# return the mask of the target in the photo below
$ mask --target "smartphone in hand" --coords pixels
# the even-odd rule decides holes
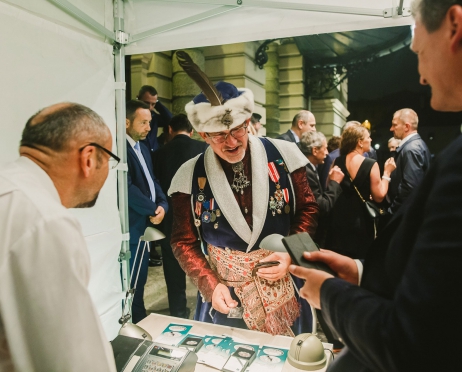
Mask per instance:
[[[332,275],[336,276],[336,274],[329,266],[322,262],[316,261],[309,261],[304,258],[303,255],[304,252],[312,252],[319,251],[319,249],[314,242],[308,233],[304,232],[304,233],[295,234],[282,239],[282,242],[290,256],[293,264],[303,267],[313,269],[321,270],[326,272]]]

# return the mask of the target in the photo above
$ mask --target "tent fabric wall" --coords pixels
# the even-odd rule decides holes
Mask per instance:
[[[51,104],[64,101],[77,102],[90,107],[103,117],[114,136],[115,130],[114,65],[111,45],[105,43],[103,39],[80,27],[64,27],[61,22],[55,23],[50,20],[50,14],[62,19],[59,9],[49,13],[46,19],[42,18],[39,12],[25,10],[18,6],[0,1],[0,48],[1,52],[0,65],[0,110],[2,117],[0,124],[0,163],[12,161],[18,157],[18,146],[22,130],[28,118],[40,109]],[[119,327],[118,322],[122,295],[118,257],[120,250],[121,237],[119,216],[117,206],[117,187],[115,171],[111,171],[94,208],[72,211],[80,221],[88,244],[92,267],[92,275],[89,289],[109,339],[113,339],[117,334]],[[42,10],[45,14],[50,4],[46,1],[39,1],[43,6]],[[106,3],[113,4],[109,1],[99,1],[100,5]],[[105,11],[103,7],[99,6],[99,11]]]
[[[385,18],[381,16],[316,12],[303,10],[283,9],[267,7],[275,3],[271,0],[258,1],[259,7],[243,6],[219,15],[213,16],[206,19],[177,28],[166,30],[175,22],[220,8],[225,1],[203,1],[192,2],[187,0],[183,3],[179,0],[174,1],[144,0],[130,0],[126,10],[126,30],[132,37],[151,29],[157,29],[159,33],[128,45],[125,49],[126,55],[139,54],[153,52],[261,40],[282,38],[314,34],[409,25],[413,22],[412,17]],[[395,0],[335,0],[313,1],[299,0],[285,3],[372,9],[380,13],[385,9],[396,7],[399,2]],[[409,7],[410,0],[405,0],[404,5]],[[252,2],[243,0],[244,5]]]

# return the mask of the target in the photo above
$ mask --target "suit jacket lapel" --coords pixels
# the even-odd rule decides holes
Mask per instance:
[[[127,142],[127,152],[128,156],[131,156],[135,161],[138,167],[140,172],[144,178],[147,186],[148,184],[148,182],[144,171],[140,161],[135,151],[132,147],[128,141]],[[150,170],[151,174],[151,178],[152,176],[152,172]],[[142,150],[141,144],[140,147]],[[146,157],[145,160],[146,162]],[[149,165],[148,168],[149,170]]]

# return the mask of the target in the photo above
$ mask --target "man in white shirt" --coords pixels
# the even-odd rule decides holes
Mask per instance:
[[[90,276],[90,263],[85,241],[78,222],[67,209],[91,207],[95,204],[98,194],[108,175],[108,165],[116,165],[118,161],[116,155],[110,163],[112,139],[110,132],[101,117],[85,106],[72,103],[61,103],[43,109],[29,119],[23,132],[20,148],[20,158],[0,168],[0,371],[116,371],[112,352],[87,289]]]

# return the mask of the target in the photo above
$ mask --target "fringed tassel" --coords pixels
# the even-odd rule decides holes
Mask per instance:
[[[265,325],[266,327],[266,332],[272,335],[286,335],[293,336],[290,327],[293,323],[300,315],[300,307],[295,297],[292,297],[291,299],[276,310],[266,315]]]

